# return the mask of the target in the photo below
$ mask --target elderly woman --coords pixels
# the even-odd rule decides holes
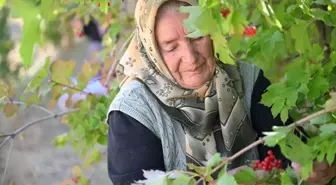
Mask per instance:
[[[216,153],[220,153],[224,156],[229,156],[240,150],[260,137],[263,131],[269,131],[275,125],[283,125],[279,118],[273,118],[270,109],[258,103],[261,99],[262,94],[270,83],[256,66],[245,63],[240,63],[236,66],[224,64],[216,59],[210,37],[206,36],[193,39],[186,37],[187,32],[183,26],[183,20],[189,16],[178,11],[180,6],[197,5],[197,0],[174,1],[170,0],[138,0],[135,13],[137,31],[134,37],[116,69],[117,77],[122,88],[111,104],[108,113],[109,134],[108,145],[108,168],[109,176],[114,185],[129,184],[137,180],[143,179],[143,170],[157,170],[168,171],[177,169],[186,171],[186,163],[192,163],[202,166],[207,159]],[[233,162],[228,168],[232,169],[246,165],[250,161],[265,157],[269,148],[262,146],[251,150]],[[314,170],[319,178],[326,177],[324,183],[331,180],[330,169]],[[273,152],[278,159],[284,160],[284,167],[290,163],[281,154],[278,148],[272,148]],[[312,178],[312,182],[317,179]]]

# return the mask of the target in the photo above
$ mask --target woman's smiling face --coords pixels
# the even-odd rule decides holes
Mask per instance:
[[[178,11],[168,9],[162,13],[156,23],[155,31],[158,47],[164,61],[175,80],[183,87],[189,89],[195,89],[202,86],[213,77],[215,66],[215,59],[213,51],[212,42],[209,36],[200,37],[196,39],[185,37],[188,33],[183,26],[183,20],[188,19],[188,14],[178,12]]]

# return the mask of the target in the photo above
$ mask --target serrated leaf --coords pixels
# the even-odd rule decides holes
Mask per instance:
[[[216,185],[225,185],[223,184],[228,185],[238,185],[234,177],[226,173],[223,175],[217,180]]]
[[[9,118],[10,117],[11,117],[15,114],[19,107],[19,106],[16,105],[11,103],[7,103],[6,105],[5,103],[3,110],[5,114],[5,116]]]
[[[202,14],[202,10],[200,7],[196,6],[190,6],[186,7],[180,7],[180,11],[183,13],[187,13],[189,14],[188,18],[183,21],[183,24],[187,31],[189,32],[188,37],[194,38],[199,37],[204,35],[201,31],[195,24],[201,15]],[[196,32],[197,34],[195,35],[192,33]]]
[[[299,22],[299,23],[292,25],[290,32],[291,30],[291,35],[292,37],[295,41],[295,48],[299,53],[303,53],[311,48],[311,43],[309,39],[308,32],[307,34],[306,27],[307,23],[303,21]]]
[[[309,53],[309,57],[315,61],[313,62],[318,62],[324,59],[324,52],[322,48],[321,48],[319,44],[314,43],[312,47],[312,48]]]
[[[271,109],[271,110],[273,117],[275,117],[280,113],[283,108],[285,104],[285,99],[281,98],[282,97],[278,97],[273,100],[273,105]]]
[[[334,134],[336,131],[336,125],[335,123],[331,123],[329,124],[325,124],[320,127],[320,132],[321,130],[320,136],[326,136],[332,134]]]
[[[291,129],[286,127],[280,127],[282,128],[277,128],[276,131],[272,132],[262,132],[267,136],[264,137],[265,145],[272,147],[274,146],[285,138],[291,131]]]
[[[280,147],[282,154],[286,157],[292,161],[298,162],[300,164],[305,164],[314,159],[312,158],[314,158],[312,149],[307,145],[302,142],[301,139],[292,133],[288,133],[285,139],[282,140],[278,143]],[[301,155],[304,153],[306,155]]]
[[[215,49],[214,50],[216,58],[219,54],[219,60],[224,63],[229,64],[235,65],[235,60],[234,62],[233,56],[229,48],[228,47],[227,41],[223,35],[216,33],[218,34],[212,34],[211,37],[214,41],[214,45]]]
[[[317,75],[309,82],[308,87],[309,88],[308,97],[309,100],[314,100],[318,98],[319,97],[329,89],[329,83],[324,77]]]
[[[254,184],[252,183],[256,182],[257,178],[256,174],[254,170],[250,168],[243,168],[243,169],[234,175],[234,177],[238,184]]]

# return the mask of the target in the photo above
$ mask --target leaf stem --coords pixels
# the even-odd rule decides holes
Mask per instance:
[[[91,93],[89,93],[75,87],[70,86],[56,81],[54,80],[50,80],[51,82],[64,87],[71,89],[76,91],[81,92],[88,95],[91,95]]]

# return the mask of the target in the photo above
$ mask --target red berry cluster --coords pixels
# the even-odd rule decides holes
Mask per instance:
[[[261,169],[265,171],[270,171],[274,168],[282,169],[282,162],[281,160],[277,160],[274,155],[272,151],[273,150],[269,150],[267,154],[269,154],[268,155],[263,161],[257,160],[253,168],[254,170]]]
[[[72,178],[73,183],[78,184],[78,179],[76,178]]]
[[[231,12],[230,9],[226,9],[225,11],[224,9],[220,11],[220,12],[225,19]]]
[[[97,5],[99,8],[101,4],[99,1]],[[108,6],[110,6],[110,2],[108,2]]]
[[[82,38],[84,36],[83,32],[79,32],[77,35],[77,37]]]
[[[244,31],[243,36],[249,36],[253,37],[256,33],[256,28],[254,27],[246,27]]]

